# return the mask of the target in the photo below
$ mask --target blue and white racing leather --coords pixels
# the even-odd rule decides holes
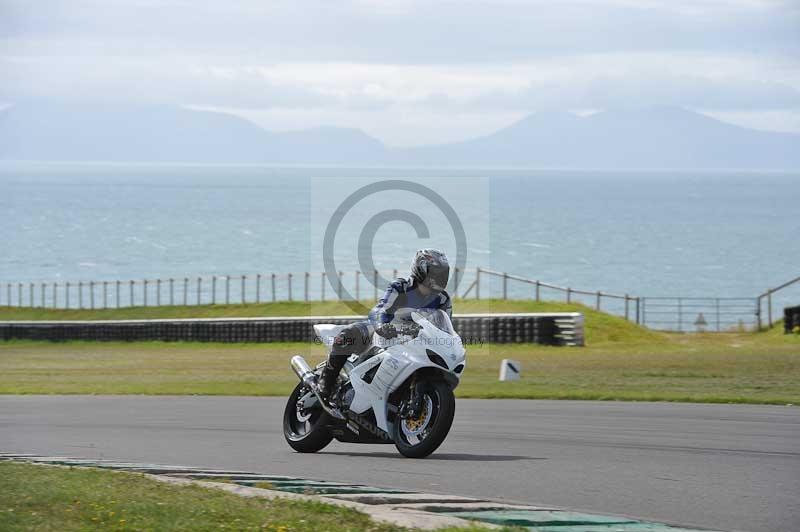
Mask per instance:
[[[452,303],[449,294],[445,291],[423,295],[419,291],[417,282],[413,279],[399,278],[390,284],[385,293],[369,314],[369,321],[373,326],[391,322],[396,319],[401,320],[410,320],[410,312],[417,309],[440,309],[445,311],[448,315],[452,317]]]

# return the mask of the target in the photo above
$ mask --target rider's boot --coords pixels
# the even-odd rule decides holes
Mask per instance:
[[[326,364],[320,379],[318,382],[318,387],[320,398],[326,402],[330,402],[330,397],[333,391],[339,372],[341,368],[334,368],[329,360]]]
[[[318,384],[318,392],[322,400],[330,403],[330,398],[337,381],[338,376],[346,361],[348,356],[355,351],[354,342],[359,336],[361,329],[361,324],[353,324],[343,329],[334,339],[332,347],[322,374]]]

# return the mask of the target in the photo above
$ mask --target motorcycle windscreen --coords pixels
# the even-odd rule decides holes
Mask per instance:
[[[455,331],[449,316],[445,311],[438,309],[417,309],[415,312],[428,321],[434,326],[444,332],[451,335],[456,335]]]

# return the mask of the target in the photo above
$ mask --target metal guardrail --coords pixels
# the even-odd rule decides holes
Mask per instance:
[[[383,272],[376,270],[372,272],[339,272],[336,279],[329,279],[325,272],[282,273],[201,276],[150,280],[0,283],[0,306],[72,309],[101,309],[146,306],[187,306],[209,304],[242,304],[287,301],[318,301],[350,299],[377,299],[382,292],[379,281]],[[703,330],[724,331],[746,328],[762,329],[764,322],[763,308],[766,304],[766,326],[773,327],[773,294],[800,282],[800,276],[752,298],[646,297],[565,287],[508,273],[478,267],[473,270],[454,269],[450,284],[452,297],[460,299],[475,298],[529,299],[536,301],[552,301],[577,302],[652,328],[685,331]],[[391,271],[391,279],[398,278],[397,269]]]
[[[390,274],[390,270],[368,272],[339,272],[337,279],[330,280],[325,272],[281,273],[199,276],[158,279],[45,282],[0,282],[0,306],[35,308],[81,309],[101,309],[149,306],[188,306],[210,304],[240,304],[288,301],[320,301],[345,299],[348,293],[351,299],[371,298],[376,301],[386,287],[379,286],[381,274]],[[454,268],[452,283],[456,296],[465,274],[459,268]],[[391,270],[392,279],[398,278],[398,270]]]
[[[756,298],[713,298],[691,297],[642,297],[641,302],[641,324],[656,329],[665,329],[689,332],[699,332],[710,331],[721,332],[751,330],[757,328],[757,305]]]
[[[760,330],[763,326],[762,309],[766,303],[766,322],[769,328],[773,326],[773,306],[772,295],[800,282],[800,276],[756,297],[654,297],[634,296],[598,291],[591,291],[559,286],[511,274],[477,267],[475,278],[461,297],[466,298],[471,294],[479,300],[482,296],[482,287],[485,276],[501,282],[489,296],[508,300],[512,282],[529,287],[525,297],[538,301],[543,300],[546,291],[550,301],[561,299],[567,303],[578,302],[602,311],[619,315],[626,319],[654,329],[681,331],[685,332],[712,331],[720,332],[746,330]]]
[[[476,278],[461,297],[466,298],[474,290],[474,298],[481,299],[481,279],[482,275],[498,278],[502,282],[501,289],[502,299],[508,299],[509,291],[509,281],[519,282],[531,287],[530,298],[538,302],[542,300],[542,294],[547,290],[558,293],[566,303],[579,302],[592,306],[597,310],[604,310],[619,314],[627,320],[633,320],[639,324],[640,308],[640,298],[631,296],[627,294],[622,295],[607,292],[582,290],[569,287],[563,287],[503,272],[499,272],[482,268],[476,268]],[[620,308],[608,308],[608,300],[622,304]],[[588,296],[589,300],[580,298]]]
[[[762,327],[762,302],[766,299],[767,321],[767,327],[770,328],[773,326],[773,321],[772,317],[773,313],[773,308],[772,295],[800,282],[800,276],[795,278],[774,288],[768,290],[764,293],[758,296],[757,301],[757,321],[759,331]]]

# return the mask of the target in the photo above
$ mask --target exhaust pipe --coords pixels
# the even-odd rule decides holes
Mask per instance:
[[[301,355],[295,355],[291,360],[290,364],[294,372],[303,383],[313,389],[315,388],[316,381],[316,377],[313,371]]]
[[[315,373],[301,355],[295,355],[290,362],[292,369],[298,377],[312,392],[317,398],[321,407],[330,415],[335,418],[343,420],[345,419],[344,415],[337,409],[330,407],[320,396]]]

